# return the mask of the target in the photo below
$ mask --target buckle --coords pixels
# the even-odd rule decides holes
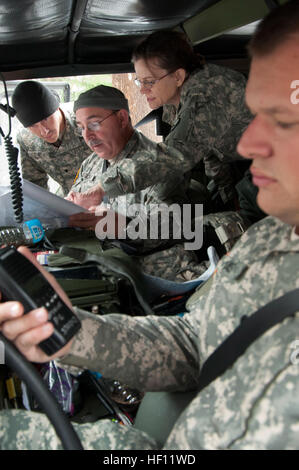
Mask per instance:
[[[240,237],[245,231],[245,229],[242,224],[241,222],[230,222],[232,223],[224,224],[216,228],[215,227],[215,231],[221,243],[221,244],[225,245],[228,250],[231,249],[234,243],[235,239]],[[227,247],[226,244],[230,244]]]

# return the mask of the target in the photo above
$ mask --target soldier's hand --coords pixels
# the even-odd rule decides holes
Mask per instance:
[[[72,191],[66,196],[66,199],[78,205],[87,209],[88,209],[92,206],[96,206],[100,204],[101,203],[104,196],[104,192],[100,185],[96,185],[87,191],[83,193]]]
[[[48,320],[48,312],[44,307],[33,310],[25,315],[23,315],[24,309],[21,303],[16,301],[7,301],[0,304],[0,331],[10,340],[11,340],[24,356],[31,362],[46,362],[55,357],[59,357],[65,354],[69,351],[71,345],[71,341],[54,356],[48,357],[38,346],[39,343],[52,335],[53,331],[53,325]],[[43,274],[65,303],[72,309],[72,305],[68,297],[56,281],[55,278],[42,268],[28,249],[21,246],[18,250],[32,262]]]
[[[91,230],[95,230],[95,229],[97,222],[102,218],[100,217],[95,215],[94,211],[88,211],[90,212],[85,212],[74,214],[69,217],[68,224],[71,227],[77,227]]]
[[[108,238],[110,239],[125,238],[125,233],[127,220],[126,217],[116,212],[102,204],[98,206],[91,206],[88,212],[84,212],[73,215],[69,217],[69,226],[72,226],[91,230],[95,230],[96,236],[101,240]]]

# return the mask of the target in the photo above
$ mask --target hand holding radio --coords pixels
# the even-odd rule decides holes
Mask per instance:
[[[80,322],[72,311],[72,304],[65,293],[56,281],[53,276],[41,267],[29,250],[22,246],[18,250],[10,248],[13,252],[1,250],[0,263],[0,270],[5,271],[0,274],[0,288],[2,299],[7,301],[0,303],[0,329],[31,362],[42,362],[47,361],[51,358],[66,354],[70,347],[72,337],[80,329]],[[23,266],[17,263],[18,270],[17,274],[10,269],[15,262],[15,255]],[[10,280],[16,281],[10,284]],[[25,265],[23,265],[23,256]]]

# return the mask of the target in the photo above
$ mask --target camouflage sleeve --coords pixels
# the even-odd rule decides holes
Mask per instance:
[[[132,317],[116,314],[101,316],[94,316],[77,309],[76,311],[82,322],[82,327],[75,339],[70,353],[61,360],[61,364],[90,369],[101,372],[105,377],[116,378],[139,390],[178,390],[193,389],[196,385],[198,369],[196,338],[187,321],[179,317]]]
[[[250,117],[249,112],[247,115],[248,121],[245,114],[245,119],[241,120],[231,128],[224,138],[225,142],[224,149],[225,147],[225,152],[218,150],[215,146],[210,152],[206,153],[203,157],[205,172],[209,180],[213,180],[219,192],[221,198],[224,204],[236,197],[235,182],[234,174],[232,170],[231,161],[244,160],[241,156],[237,154],[235,150],[239,140],[249,121]],[[222,119],[226,119],[224,115]]]
[[[250,119],[249,113],[243,109],[237,112],[241,103],[236,104],[236,110],[234,115],[231,109],[226,109],[225,103],[219,103],[219,97],[210,97],[206,99],[201,96],[190,95],[180,110],[171,130],[164,143],[155,144],[148,150],[135,153],[134,157],[120,162],[101,176],[100,183],[106,193],[110,196],[116,196],[144,189],[149,186],[166,180],[176,174],[178,170],[183,173],[190,171],[200,161],[204,161],[206,174],[215,180],[225,200],[232,197],[231,193],[233,184],[229,162],[242,157],[237,157],[236,146],[240,136]]]
[[[18,409],[10,410],[0,410],[0,419],[1,423],[0,432],[0,450],[63,450],[62,444],[52,424],[47,416],[42,413]],[[82,444],[84,450],[152,450],[158,448],[157,443],[148,435],[133,426],[124,426],[108,418],[109,419],[100,419],[94,422],[78,423],[73,421],[72,425]]]
[[[174,132],[170,133],[166,141],[167,145],[173,146],[185,156],[184,165],[181,170],[185,172],[191,170],[198,162],[203,161],[205,173],[209,180],[213,180],[220,194],[222,200],[225,204],[236,196],[234,187],[235,183],[231,165],[233,161],[244,159],[236,152],[237,144],[242,133],[249,123],[251,116],[245,105],[243,89],[236,89],[234,98],[235,102],[226,105],[225,101],[221,103],[217,94],[211,96],[203,103],[203,99],[198,99],[198,104],[195,97],[190,96],[189,100],[186,102],[187,108],[184,119],[180,120],[176,126]]]
[[[170,450],[174,442],[182,449],[190,448],[203,449],[290,449],[298,447],[298,424],[296,397],[299,390],[298,371],[298,326],[299,312],[270,329],[249,346],[242,356],[220,377],[203,390],[177,423],[168,444]],[[198,315],[197,309],[200,305],[199,352],[202,362],[236,329],[244,319],[272,300],[299,286],[297,273],[298,241],[290,241],[291,226],[288,228],[270,216],[248,230],[228,256],[224,257],[218,265],[214,280],[206,298],[201,297],[191,316],[195,320]],[[204,428],[203,434],[197,431]]]
[[[149,150],[140,150],[135,153],[133,158],[120,160],[120,162],[112,166],[100,177],[99,182],[106,194],[110,197],[115,197],[129,193],[134,193],[153,185],[164,181],[177,175],[177,168],[184,166],[184,157],[180,151],[164,144],[157,144],[152,146]]]
[[[24,147],[19,143],[20,147],[20,152],[22,172],[22,177],[27,180],[42,187],[47,189],[48,181],[48,176],[46,172],[31,158]]]
[[[108,195],[113,197],[130,192],[135,192],[174,177],[178,172],[185,173],[194,167],[196,163],[200,161],[208,150],[210,146],[217,136],[213,129],[208,125],[215,108],[210,108],[210,103],[203,101],[202,97],[193,97],[186,101],[173,125],[170,133],[167,137],[164,143],[153,144],[148,150],[136,152],[133,158],[124,160],[120,162],[101,176],[100,183],[104,190]]]

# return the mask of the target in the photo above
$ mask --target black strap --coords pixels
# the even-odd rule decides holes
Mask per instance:
[[[203,365],[200,376],[199,391],[200,391],[225,372],[245,351],[253,342],[265,332],[276,324],[283,321],[286,317],[294,315],[296,311],[299,311],[299,287],[274,300],[264,306],[249,317],[244,317],[240,325],[208,358]]]
[[[163,106],[161,106],[161,107],[154,110],[153,110],[149,113],[142,119],[136,124],[134,126],[135,129],[154,120],[156,120],[156,135],[161,136],[165,139],[168,134],[169,134],[171,127],[170,125],[162,120],[163,112]]]

